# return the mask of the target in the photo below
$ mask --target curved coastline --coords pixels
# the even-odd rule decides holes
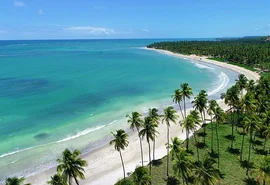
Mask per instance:
[[[113,184],[122,177],[122,168],[118,158],[119,157],[117,152],[113,150],[113,148],[107,144],[94,150],[89,153],[83,155],[83,158],[88,161],[89,166],[85,169],[86,171],[86,179],[81,181],[81,184],[91,184],[95,185],[102,184]],[[186,55],[178,54],[163,50],[151,49],[145,47],[144,49],[151,50],[165,54],[186,59],[191,60],[189,61],[195,60],[199,63],[207,63],[235,71],[238,73],[242,73],[246,75],[248,79],[258,80],[260,76],[256,73],[240,67],[229,64],[219,62],[215,61],[209,60],[205,57],[201,57],[193,55],[188,56]],[[131,134],[129,138],[130,144],[129,146],[123,153],[124,158],[127,172],[130,172],[134,170],[136,166],[140,165],[140,155],[138,146],[138,139],[136,134]],[[160,124],[159,129],[160,135],[157,139],[156,144],[156,158],[161,158],[166,155],[165,142],[166,142],[165,125]],[[27,178],[27,180],[33,184],[46,184],[46,182],[55,172],[55,168],[52,168],[41,173]],[[171,128],[171,137],[177,136],[184,141],[185,137],[185,133],[180,130],[179,125],[173,125]],[[217,100],[222,108],[226,108],[226,106],[222,100]],[[148,155],[146,143],[144,141],[144,155],[147,156]]]

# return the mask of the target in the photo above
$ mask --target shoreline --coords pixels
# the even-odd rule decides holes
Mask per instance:
[[[107,144],[95,149],[89,153],[82,155],[82,158],[88,162],[89,166],[85,168],[86,173],[85,174],[86,179],[80,181],[80,184],[89,184],[93,185],[106,184],[110,185],[121,179],[123,175],[122,168],[118,152],[114,150],[114,148],[108,144]],[[151,50],[157,52],[168,55],[191,60],[195,60],[199,63],[207,63],[229,69],[235,71],[239,73],[245,74],[248,79],[258,80],[260,77],[260,75],[252,71],[236,66],[229,64],[207,59],[206,57],[201,57],[193,55],[184,55],[170,52],[170,51],[156,49],[152,49],[144,47],[143,49]],[[140,159],[139,142],[136,132],[130,132],[129,139],[129,145],[126,150],[123,151],[123,156],[127,173],[135,170],[135,167],[141,165]],[[158,130],[160,133],[156,140],[156,159],[164,157],[167,153],[165,145],[166,141],[166,124],[160,124]],[[56,171],[54,167],[39,174],[26,178],[26,182],[30,182],[32,184],[45,184]],[[177,136],[182,140],[186,139],[185,132],[183,132],[179,125],[172,125],[170,134],[172,138],[173,137]],[[144,162],[145,164],[148,163],[148,151],[147,144],[145,140],[143,140]],[[227,107],[222,100],[216,100],[223,109],[226,109]],[[189,112],[190,108],[186,111]],[[178,108],[176,112],[179,112]]]

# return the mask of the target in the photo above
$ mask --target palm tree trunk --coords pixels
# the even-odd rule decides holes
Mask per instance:
[[[147,139],[149,150],[149,165],[150,177],[151,175],[151,166],[152,168],[151,163],[151,148],[149,139]]]
[[[232,132],[231,137],[232,135],[231,142],[231,149],[233,149],[234,139],[234,114],[232,110],[232,117],[231,115],[232,121]]]
[[[186,129],[186,144],[187,152],[189,149],[189,131],[190,130]]]
[[[184,119],[183,111],[182,110],[180,102],[178,103],[181,114],[183,119]]]
[[[255,131],[254,136],[252,144],[252,149],[254,149],[254,145],[256,138],[256,133]]]
[[[248,161],[246,173],[246,175],[248,175],[249,167],[250,158],[251,152],[252,136],[252,131],[250,131],[250,139],[249,148]]]
[[[155,137],[154,135],[153,142],[153,160],[155,160]]]
[[[167,123],[167,177],[169,177],[169,126]]]
[[[218,157],[218,169],[220,165],[220,158],[219,145],[219,141],[218,128],[218,122],[216,122],[216,133],[217,143]]]
[[[194,135],[194,139],[197,152],[197,156],[198,162],[200,161],[199,154],[199,150],[197,144],[197,139],[195,131],[193,134]]]
[[[205,147],[206,139],[206,129],[205,116],[205,111],[203,111],[203,118],[204,132],[204,145]]]
[[[184,115],[185,117],[183,118],[186,118],[186,108],[185,99],[185,95],[184,97]]]
[[[240,157],[240,161],[242,161],[243,152],[244,138],[245,134],[243,132],[242,139],[241,152]]]
[[[141,155],[142,162],[142,166],[144,166],[143,161],[144,163],[143,158],[143,153],[142,142],[141,138],[139,134],[139,128],[137,128],[139,140],[140,141]]]
[[[182,179],[183,185],[184,185],[186,180],[185,177],[183,170],[182,173]]]
[[[125,180],[125,169],[123,160],[121,150],[119,150],[121,160],[123,169],[124,178]]]
[[[213,153],[213,139],[214,135],[213,130],[214,132],[213,127],[212,118],[212,114],[210,115],[211,121],[211,135],[212,133],[211,140],[211,150]]]

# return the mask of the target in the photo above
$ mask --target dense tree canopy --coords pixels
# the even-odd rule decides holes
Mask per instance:
[[[193,54],[201,56],[207,56],[220,59],[224,61],[233,62],[242,64],[246,64],[252,66],[258,66],[263,67],[269,69],[270,59],[270,43],[266,37],[246,37],[238,39],[223,39],[215,41],[187,41],[165,42],[160,42],[151,44],[146,47],[150,48],[161,49],[183,54],[187,54],[188,55]]]

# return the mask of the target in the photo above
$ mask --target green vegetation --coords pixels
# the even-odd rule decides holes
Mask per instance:
[[[222,62],[226,62],[246,68],[253,70],[254,67],[258,67],[262,69],[266,69],[269,70],[270,66],[270,43],[267,37],[243,37],[245,38],[233,39],[223,39],[215,41],[186,41],[168,42],[164,42],[154,43],[147,46],[147,47],[151,48],[167,50],[172,52],[184,54],[188,55],[193,54],[200,56],[209,56],[209,58]]]

